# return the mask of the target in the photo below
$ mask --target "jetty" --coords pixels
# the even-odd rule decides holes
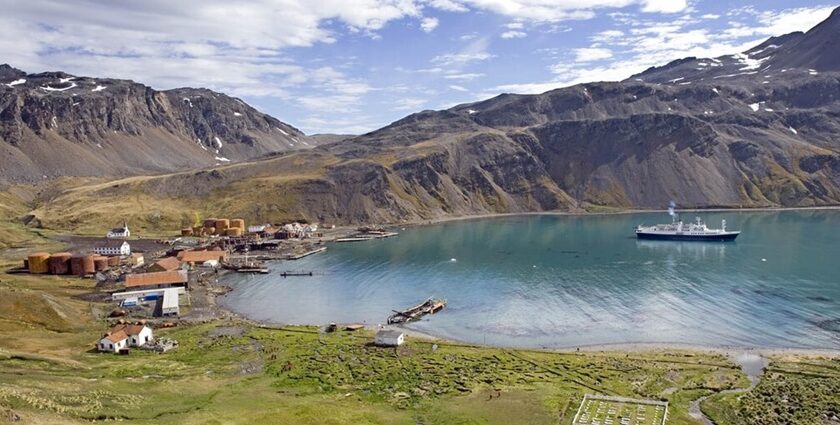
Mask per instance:
[[[335,239],[335,242],[339,243],[354,242],[364,241],[368,241],[373,239],[373,237],[361,237],[357,236],[355,237],[348,237]]]
[[[222,266],[225,269],[232,270],[236,272],[243,273],[256,273],[265,274],[269,273],[269,269],[261,262],[249,261],[243,262],[224,263]]]
[[[290,254],[285,258],[288,260],[296,260],[318,253],[323,252],[327,250],[327,247],[319,247],[319,248],[299,254]]]
[[[284,277],[305,276],[314,276],[314,273],[311,271],[285,271],[281,273],[280,272],[280,276],[286,278]]]
[[[417,320],[426,315],[430,314],[434,314],[443,309],[447,304],[446,300],[430,298],[422,303],[408,309],[401,311],[392,310],[395,313],[388,317],[387,322],[389,324],[399,324]]]

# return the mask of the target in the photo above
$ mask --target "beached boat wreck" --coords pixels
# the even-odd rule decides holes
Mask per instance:
[[[446,300],[430,298],[422,303],[408,309],[401,311],[392,310],[395,313],[388,317],[387,324],[398,324],[416,320],[428,314],[434,314],[443,309],[447,304]]]

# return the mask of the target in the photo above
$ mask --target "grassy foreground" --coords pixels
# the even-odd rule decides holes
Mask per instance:
[[[696,423],[688,414],[689,403],[700,396],[748,385],[745,376],[722,355],[690,352],[602,353],[556,353],[483,347],[412,339],[400,349],[372,347],[370,332],[323,334],[313,327],[269,328],[238,320],[221,320],[156,332],[180,341],[181,348],[163,355],[135,351],[128,357],[91,352],[92,345],[107,327],[100,315],[110,306],[86,301],[84,295],[93,291],[92,282],[74,278],[0,274],[0,422],[19,416],[21,423],[65,424],[115,419],[129,423],[190,424],[570,424],[584,394],[601,394],[669,400],[668,424]],[[743,395],[726,394],[706,400],[702,409],[720,424],[751,423],[831,423],[832,412],[837,412],[840,365],[837,360],[777,358],[765,380],[753,392]]]

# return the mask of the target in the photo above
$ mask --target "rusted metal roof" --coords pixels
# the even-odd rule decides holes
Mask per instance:
[[[178,258],[183,262],[190,263],[203,263],[211,260],[222,261],[225,257],[225,251],[183,251],[178,254]]]
[[[125,287],[128,288],[146,286],[158,286],[170,284],[186,284],[188,281],[187,272],[182,270],[177,270],[173,271],[169,271],[146,273],[132,274],[125,276]]]
[[[161,271],[170,271],[177,270],[181,264],[181,260],[175,257],[166,257],[154,263],[151,267],[158,269]]]

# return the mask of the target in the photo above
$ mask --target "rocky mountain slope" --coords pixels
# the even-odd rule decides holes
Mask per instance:
[[[56,214],[68,223],[106,214],[86,207],[94,199],[125,199],[141,193],[145,197],[131,205],[141,222],[145,213],[173,224],[185,210],[242,216],[255,221],[300,218],[341,223],[415,221],[448,216],[552,210],[598,210],[618,208],[662,208],[673,200],[681,207],[742,207],[839,205],[840,201],[840,71],[836,39],[840,41],[840,12],[810,31],[775,37],[744,53],[710,59],[686,58],[636,75],[623,82],[581,84],[536,95],[505,95],[447,110],[418,112],[372,133],[265,160],[138,180],[126,180],[67,192],[38,211],[44,217]],[[223,197],[227,201],[210,206],[205,200]]]
[[[0,155],[3,159],[0,181],[23,182],[61,176],[121,176],[168,172],[257,158],[268,153],[311,147],[315,142],[293,127],[254,109],[238,99],[208,90],[187,88],[161,91],[131,81],[71,76],[61,72],[29,74],[6,65],[0,65]]]

